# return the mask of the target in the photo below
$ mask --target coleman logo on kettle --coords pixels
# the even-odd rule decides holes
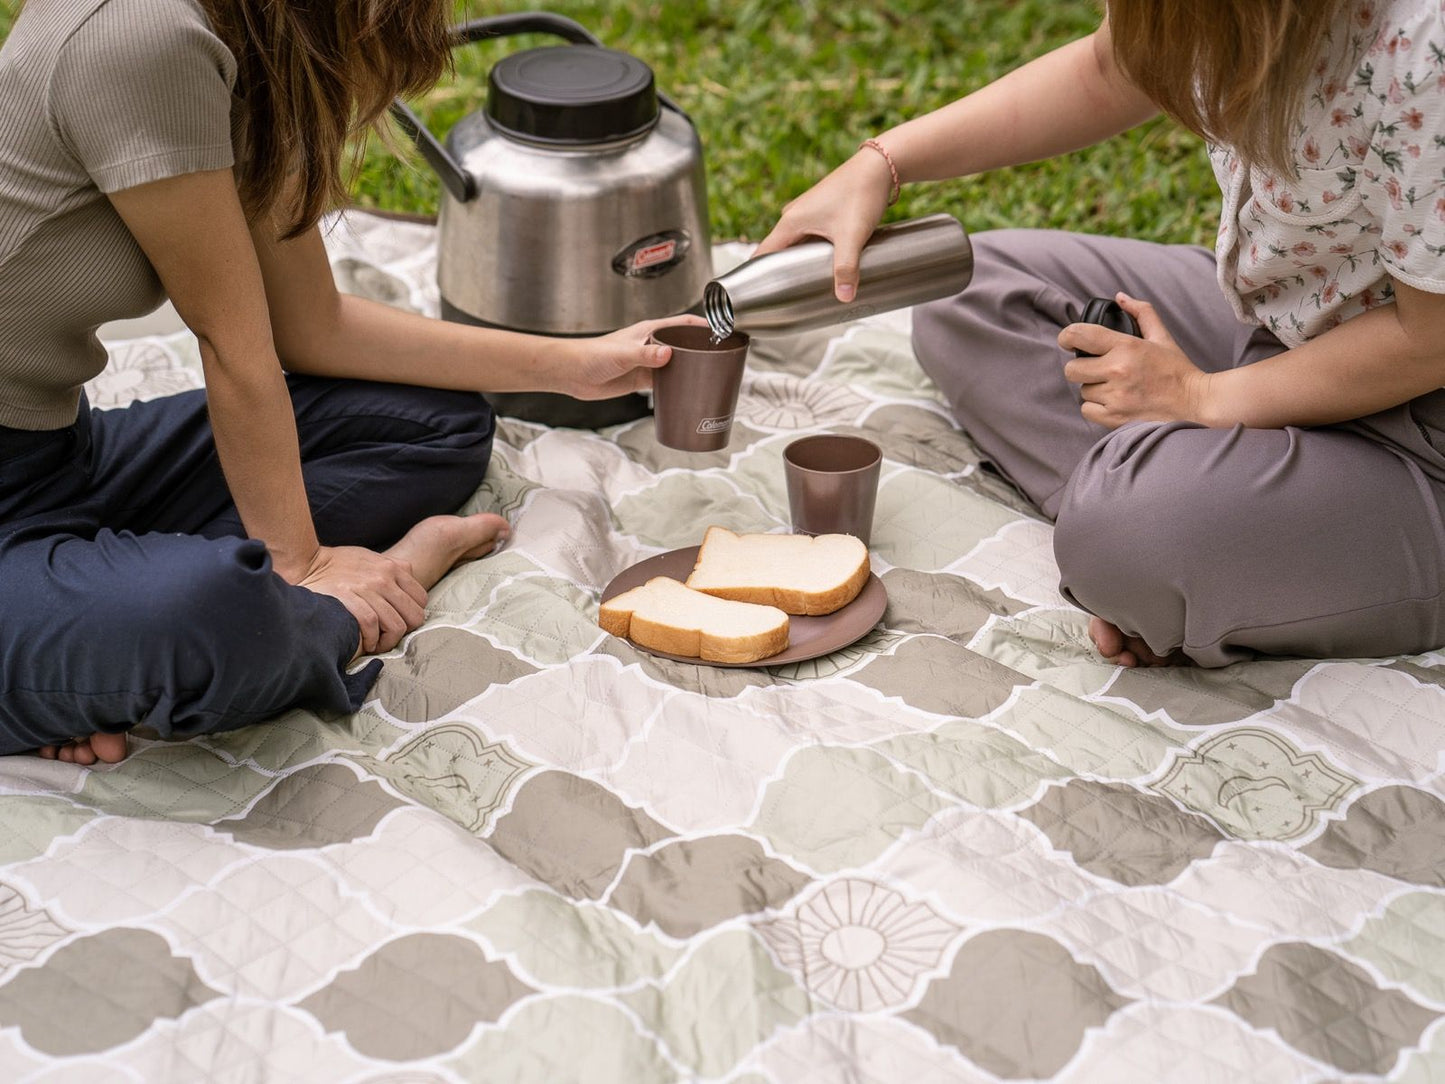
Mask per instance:
[[[690,247],[690,239],[684,231],[672,230],[645,237],[626,247],[612,259],[612,268],[617,274],[630,278],[650,278],[665,274],[684,260]]]

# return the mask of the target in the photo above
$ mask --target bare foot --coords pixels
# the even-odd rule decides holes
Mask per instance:
[[[1098,617],[1093,617],[1090,622],[1089,634],[1097,650],[1108,662],[1125,667],[1148,667],[1189,665],[1191,660],[1181,651],[1176,651],[1166,656],[1155,655],[1141,638],[1125,636],[1117,626]]]
[[[40,757],[88,766],[99,761],[105,763],[117,763],[127,756],[126,734],[97,733],[57,746],[43,746],[37,752]]]
[[[429,590],[455,565],[487,555],[510,535],[510,526],[504,518],[489,512],[466,516],[444,515],[430,517],[418,523],[405,536],[386,552],[387,556],[406,562],[421,586]]]

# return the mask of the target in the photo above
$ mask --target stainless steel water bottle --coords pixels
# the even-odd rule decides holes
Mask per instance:
[[[880,227],[861,251],[859,287],[852,303],[839,303],[834,292],[832,243],[824,241],[805,242],[781,251],[754,258],[706,284],[703,310],[715,336],[726,336],[736,330],[753,334],[788,333],[839,323],[951,295],[968,285],[973,271],[973,252],[966,231],[956,219],[943,213]]]

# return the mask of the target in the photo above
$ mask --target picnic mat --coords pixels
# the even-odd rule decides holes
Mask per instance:
[[[1272,660],[1214,670],[1125,671],[1102,664],[1088,647],[1085,616],[1058,596],[1049,530],[985,467],[911,357],[906,312],[757,345],[727,451],[684,455],[658,446],[649,419],[597,434],[504,421],[487,481],[467,506],[508,515],[516,534],[504,551],[454,572],[432,592],[426,624],[389,655],[371,701],[350,718],[293,712],[267,724],[179,744],[133,739],[129,760],[93,769],[17,756],[0,765],[0,1079],[57,1082],[243,1081],[809,1082],[1424,1082],[1445,1080],[1445,822],[1439,754],[1445,743],[1445,656],[1352,661]],[[601,633],[594,621],[602,587],[637,560],[698,542],[708,523],[748,532],[787,529],[781,449],[805,432],[863,433],[885,449],[873,559],[890,600],[881,624],[846,650],[779,669],[719,669],[659,659]],[[338,278],[347,289],[434,313],[432,228],[356,214],[328,234]],[[90,387],[99,407],[199,385],[194,340],[158,328],[111,341],[112,367]]]

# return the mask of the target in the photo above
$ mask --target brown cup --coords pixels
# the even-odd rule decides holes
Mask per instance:
[[[882,459],[881,449],[873,442],[858,437],[835,435],[815,435],[791,441],[784,451],[785,477],[794,532],[812,535],[835,533],[850,534],[869,544]]]
[[[656,329],[650,341],[672,347],[671,360],[653,373],[654,412],[657,441],[666,447],[687,451],[712,451],[727,447],[750,341],[748,334],[736,331],[716,344],[706,326],[678,325]]]

